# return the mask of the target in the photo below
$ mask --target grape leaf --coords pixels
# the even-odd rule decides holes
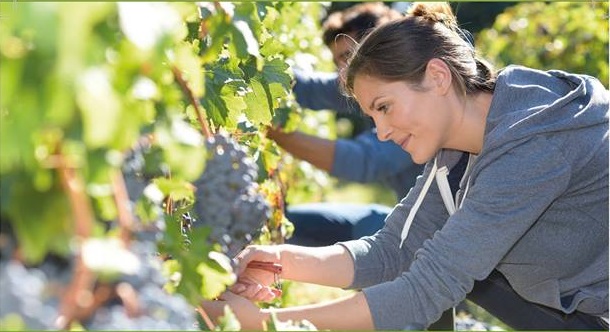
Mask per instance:
[[[207,260],[201,263],[197,267],[197,271],[202,277],[202,287],[200,291],[204,298],[209,299],[213,299],[217,297],[226,290],[227,286],[233,284],[235,280],[234,276],[222,268],[219,264],[212,260]]]
[[[284,89],[289,90],[291,89],[292,79],[291,75],[287,73],[289,66],[285,61],[277,58],[270,60],[266,61],[263,67],[262,74],[266,81],[270,83],[279,83]]]
[[[268,88],[264,81],[262,81],[261,77],[253,77],[250,81],[250,87],[252,90],[244,97],[247,107],[245,112],[248,118],[253,122],[266,124],[270,123],[272,117],[273,103],[270,95],[268,92]]]
[[[11,197],[10,201],[9,212],[14,230],[16,234],[26,261],[33,263],[40,262],[49,250],[64,254],[68,251],[67,247],[69,243],[68,238],[72,229],[70,211],[69,205],[66,197],[59,189],[55,188],[46,192],[39,192],[30,186],[26,178],[19,181],[14,181],[10,193]],[[37,208],[31,208],[34,201]]]

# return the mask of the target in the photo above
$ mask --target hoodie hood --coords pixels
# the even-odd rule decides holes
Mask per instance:
[[[506,68],[499,74],[487,120],[486,137],[481,154],[490,153],[494,150],[499,149],[498,153],[503,153],[519,142],[541,133],[549,133],[571,131],[598,125],[608,125],[608,106],[609,93],[599,81],[589,76],[572,74],[560,70],[542,71],[514,65]]]

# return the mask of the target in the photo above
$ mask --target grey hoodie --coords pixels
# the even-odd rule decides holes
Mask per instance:
[[[355,278],[350,288],[362,288],[370,308],[376,329],[401,329],[411,324],[427,326],[439,318],[443,311],[456,305],[471,291],[475,280],[484,280],[495,268],[503,274],[517,293],[527,300],[569,313],[577,311],[608,318],[608,229],[609,221],[608,198],[608,121],[609,93],[598,81],[591,77],[558,71],[544,72],[511,65],[500,73],[489,111],[482,150],[467,170],[458,193],[457,210],[450,217],[439,190],[438,182],[432,182],[426,194],[421,191],[435,163],[430,161],[415,186],[387,218],[385,227],[373,236],[342,243],[352,255],[355,265]],[[437,166],[452,168],[461,152],[445,150],[436,157]],[[423,199],[414,216],[407,238],[400,249],[401,233],[408,215],[420,195]]]

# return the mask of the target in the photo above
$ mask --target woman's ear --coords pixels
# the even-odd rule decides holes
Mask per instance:
[[[452,81],[452,77],[451,72],[447,64],[443,61],[437,58],[433,58],[427,63],[426,68],[426,79],[429,83],[429,87],[437,91],[441,95],[445,95],[450,89]]]

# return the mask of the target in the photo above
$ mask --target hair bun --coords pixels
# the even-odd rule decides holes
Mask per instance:
[[[408,15],[421,17],[427,20],[435,22],[439,22],[444,24],[450,27],[457,26],[457,21],[455,16],[449,4],[445,2],[415,2],[408,11]]]

